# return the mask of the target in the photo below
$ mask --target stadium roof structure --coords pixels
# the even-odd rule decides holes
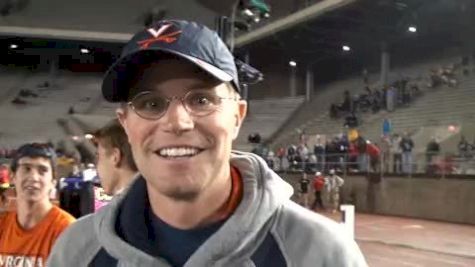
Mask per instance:
[[[337,8],[328,11],[271,34],[257,34],[269,24],[250,33],[246,36],[239,36],[236,41],[236,45],[241,54],[250,53],[252,59],[250,63],[258,68],[268,65],[277,64],[287,65],[291,59],[301,66],[314,68],[319,74],[334,73],[336,69],[345,68],[349,71],[361,70],[365,67],[379,68],[383,46],[391,53],[391,65],[406,64],[412,60],[417,60],[429,54],[442,53],[443,49],[456,47],[468,51],[474,44],[475,18],[475,1],[467,0],[454,1],[446,0],[436,0],[432,1],[420,0],[356,0],[342,4]],[[247,42],[251,36],[257,37],[251,42]],[[296,12],[288,17],[295,16]]]

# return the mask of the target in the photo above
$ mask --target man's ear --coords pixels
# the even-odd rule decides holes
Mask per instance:
[[[124,107],[120,107],[116,109],[116,116],[119,122],[126,133],[127,136],[129,136],[128,125],[126,120],[127,114],[128,116],[127,111],[128,113],[127,109],[123,108]]]
[[[114,165],[114,166],[119,167],[121,162],[122,156],[122,155],[119,149],[117,148],[113,148],[112,154],[112,158]]]
[[[239,133],[239,131],[246,116],[247,112],[247,101],[243,100],[239,100],[237,104],[238,104],[237,111],[235,115],[235,119],[234,132],[233,140],[235,140],[237,137]]]
[[[123,107],[119,107],[118,109],[117,107],[115,114],[116,112],[116,116],[119,122],[122,126],[123,127],[125,128],[124,124],[126,123],[125,120],[125,119],[127,115],[127,109],[126,111]]]

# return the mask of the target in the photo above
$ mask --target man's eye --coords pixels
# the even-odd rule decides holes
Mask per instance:
[[[143,98],[145,99],[141,99],[135,102],[134,105],[137,109],[154,111],[158,110],[162,110],[166,104],[164,100],[159,98]]]
[[[198,104],[201,105],[206,105],[210,104],[211,101],[206,97],[204,96],[202,96],[198,98],[194,101]]]
[[[148,100],[150,101],[146,101],[143,106],[145,107],[143,108],[150,109],[156,109],[158,105],[156,101],[154,100]]]
[[[199,94],[195,94],[191,95],[190,96],[187,100],[187,104],[193,107],[200,107],[214,105],[218,104],[217,101],[217,97],[209,94],[197,93]]]
[[[39,168],[39,173],[42,175],[48,172],[48,169],[46,168]]]

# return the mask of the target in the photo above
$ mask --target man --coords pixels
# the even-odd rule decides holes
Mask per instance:
[[[466,139],[464,135],[463,136],[462,134],[461,139],[458,144],[459,157],[460,156],[464,158],[469,157],[470,145]]]
[[[371,170],[368,171],[375,172],[379,172],[381,171],[380,167],[381,163],[380,161],[381,157],[381,150],[377,145],[367,141],[367,154],[369,158],[369,163]]]
[[[404,173],[407,174],[411,174],[412,172],[413,167],[412,158],[412,151],[414,147],[414,143],[409,134],[410,133],[404,133],[404,135],[400,143],[400,145],[402,152],[402,168]]]
[[[325,143],[320,135],[316,135],[316,142],[314,146],[314,153],[317,158],[317,168],[318,170],[322,170],[324,169],[325,159]]]
[[[430,173],[431,172],[433,171],[433,158],[437,156],[440,152],[440,146],[438,142],[436,137],[432,136],[430,141],[427,145],[426,150],[426,172]]]
[[[321,192],[325,185],[325,180],[321,172],[316,172],[315,175],[313,182],[314,191],[315,195],[315,198],[311,208],[311,210],[316,211],[318,205],[323,210],[325,209],[323,204]]]
[[[94,136],[97,149],[97,170],[104,193],[111,196],[117,195],[125,189],[133,180],[137,174],[137,168],[133,158],[130,146],[125,132],[117,119],[114,119],[103,127],[99,129],[93,134]]]
[[[338,209],[340,198],[340,187],[342,187],[344,183],[344,180],[336,174],[334,169],[329,170],[329,176],[325,177],[325,185],[327,186],[327,190],[328,202],[332,207],[332,213],[336,213]]]
[[[8,198],[7,196],[10,185],[10,175],[9,168],[7,165],[3,164],[1,165],[0,166],[0,212],[4,209],[8,209]]]
[[[401,136],[398,134],[394,134],[391,140],[390,154],[391,153],[392,155],[393,161],[393,173],[398,174],[402,173],[402,149],[400,145],[400,144],[402,140]]]
[[[12,175],[12,182],[15,186],[16,196],[16,210],[0,215],[0,266],[45,266],[46,260],[57,238],[74,220],[72,216],[51,203],[49,196],[50,191],[55,187],[54,173],[55,169],[55,153],[53,149],[45,144],[32,143],[21,146],[18,150],[11,163]]]
[[[159,21],[147,30],[139,33],[125,46],[122,57],[106,74],[103,85],[103,94],[108,101],[123,103],[116,113],[127,134],[140,175],[125,194],[121,194],[99,212],[80,221],[64,234],[56,246],[48,263],[50,267],[67,266],[291,266],[367,266],[355,242],[336,224],[311,212],[289,200],[293,192],[292,188],[267,167],[263,159],[250,153],[231,152],[232,141],[236,138],[246,113],[246,102],[239,99],[239,85],[233,56],[215,33],[196,23],[184,21]],[[306,250],[296,243],[303,241]]]
[[[299,190],[301,194],[300,198],[300,202],[304,207],[308,207],[309,204],[308,195],[310,181],[307,177],[307,174],[304,172],[302,177],[299,182],[300,190]]]

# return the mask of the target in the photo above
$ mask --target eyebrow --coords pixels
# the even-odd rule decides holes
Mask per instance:
[[[32,167],[37,167],[42,168],[49,169],[49,166],[42,164],[26,163],[19,163],[19,166]]]
[[[213,83],[209,82],[197,82],[199,83],[195,83],[185,88],[186,92],[187,91],[195,89],[207,89],[211,90],[218,86]],[[135,95],[142,92],[152,92],[163,93],[159,91],[163,88],[162,87],[158,87],[154,88],[151,86],[145,85],[143,86],[135,87],[133,93],[134,91]]]

